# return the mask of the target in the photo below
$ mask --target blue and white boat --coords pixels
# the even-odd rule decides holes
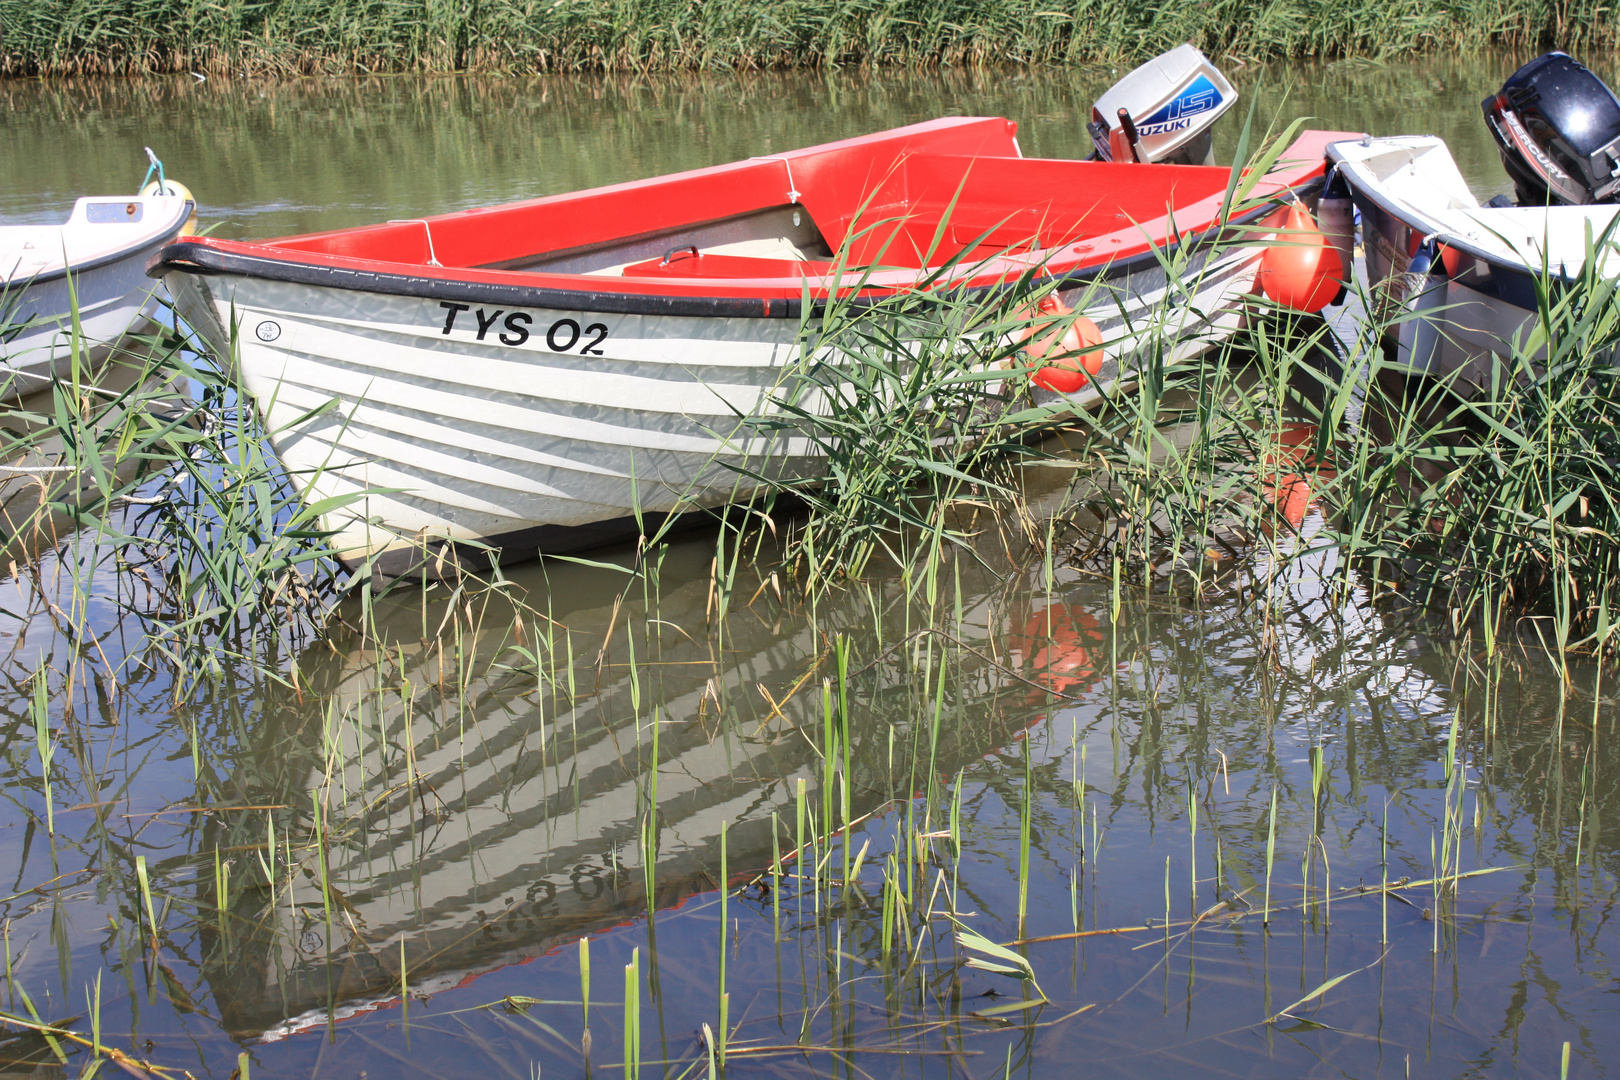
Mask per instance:
[[[1517,197],[1498,196],[1482,204],[1470,190],[1443,141],[1435,136],[1368,137],[1329,145],[1330,190],[1342,182],[1360,213],[1368,280],[1399,360],[1419,373],[1484,385],[1514,349],[1533,357],[1544,350],[1531,338],[1538,324],[1538,297],[1587,275],[1620,279],[1620,102],[1598,78],[1563,53],[1550,53],[1523,66],[1482,106]]]
[[[156,312],[159,283],[146,276],[146,263],[158,250],[178,237],[195,210],[191,197],[173,184],[178,193],[80,198],[63,224],[0,226],[0,399],[11,399],[43,389],[73,366],[76,341],[81,369],[87,371],[104,360],[120,338]],[[73,334],[76,312],[79,334]]]

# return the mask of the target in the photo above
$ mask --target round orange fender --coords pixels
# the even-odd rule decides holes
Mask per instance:
[[[1310,313],[1318,312],[1336,297],[1345,277],[1339,254],[1302,205],[1295,203],[1288,208],[1282,229],[1261,259],[1258,282],[1265,295],[1283,307]]]
[[[1097,325],[1086,316],[1074,316],[1067,326],[1038,325],[1033,321],[1019,332],[1019,340],[1026,342],[1022,350],[1034,362],[1041,365],[1031,377],[1035,385],[1059,393],[1075,393],[1102,369],[1104,354],[1100,346],[1102,338]],[[1073,309],[1064,304],[1054,293],[1038,302],[1035,312],[1061,319],[1073,315]]]
[[[1466,255],[1454,248],[1441,244],[1439,250],[1441,260],[1448,277],[1455,278],[1462,272]]]

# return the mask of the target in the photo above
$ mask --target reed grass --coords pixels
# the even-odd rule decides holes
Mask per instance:
[[[799,362],[782,380],[768,413],[742,418],[742,430],[774,440],[789,432],[809,442],[826,464],[815,476],[788,476],[767,456],[736,468],[775,496],[789,496],[810,508],[809,523],[789,541],[784,559],[811,594],[861,574],[876,555],[889,565],[913,568],[911,581],[929,581],[928,570],[949,546],[969,547],[965,534],[947,521],[957,503],[978,498],[986,488],[1010,493],[1005,463],[1028,453],[1026,440],[1039,424],[1002,424],[1010,398],[1004,384],[1007,365],[1022,367],[1013,333],[1030,325],[1029,302],[1050,293],[1033,268],[1008,288],[986,298],[953,290],[949,282],[958,269],[959,256],[928,272],[914,290],[873,302],[858,295],[860,285],[840,290],[823,305],[806,304]],[[880,219],[855,232],[859,237],[894,229],[898,222]],[[943,240],[947,222],[942,219],[924,263]]]
[[[1372,0],[1348,5],[1319,0],[1288,0],[1260,7],[1231,0],[1166,10],[1131,0],[853,0],[835,5],[797,0],[767,6],[702,0],[571,0],[542,4],[495,0],[457,7],[416,0],[379,4],[358,0],[229,0],[205,5],[173,0],[2,0],[0,22],[7,27],[0,59],[2,74],[271,73],[283,75],[469,71],[506,72],[813,67],[846,64],[1068,63],[1148,57],[1189,39],[1212,54],[1247,59],[1398,55],[1489,46],[1607,48],[1617,39],[1615,26],[1598,0],[1521,0],[1489,5],[1451,0]]]
[[[578,963],[581,1000],[581,1032],[580,1045],[585,1071],[588,1075],[590,1071],[592,1037],[590,1029],[590,999],[591,977],[590,938],[582,936],[578,941]]]
[[[40,480],[41,497],[25,515],[9,521],[11,549],[37,571],[46,557],[73,569],[76,597],[90,595],[99,576],[113,579],[115,604],[144,634],[127,663],[163,661],[176,676],[177,698],[198,680],[218,676],[230,658],[264,663],[319,636],[342,593],[341,574],[315,523],[322,508],[302,505],[270,449],[256,409],[234,380],[231,366],[205,363],[186,337],[168,332],[133,340],[134,348],[120,355],[118,377],[96,379],[78,370],[10,413],[10,429],[0,440],[0,458],[50,461]],[[70,624],[91,650],[93,635],[80,619]]]
[[[47,832],[54,834],[55,800],[53,796],[53,761],[58,744],[50,728],[49,694],[46,669],[42,664],[31,679],[30,712],[35,733],[42,789],[45,804]]]

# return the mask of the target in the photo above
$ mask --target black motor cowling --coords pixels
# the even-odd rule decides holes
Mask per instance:
[[[1575,205],[1616,201],[1620,193],[1620,102],[1599,77],[1563,52],[1550,52],[1526,64],[1508,78],[1500,92],[1481,103],[1487,122],[1498,144],[1505,169],[1514,181],[1520,206]]]

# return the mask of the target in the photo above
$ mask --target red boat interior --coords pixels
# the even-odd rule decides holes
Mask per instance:
[[[863,138],[664,177],[421,219],[284,238],[263,246],[396,265],[574,274],[647,279],[796,279],[828,273],[842,247],[845,267],[919,268],[959,257],[972,261],[1005,252],[1047,250],[1109,236],[1124,238],[1109,254],[1146,245],[1146,235],[1164,235],[1161,221],[1172,207],[1181,230],[1207,228],[1230,177],[1227,168],[1021,159],[1014,123],[998,118],[948,118]]]

